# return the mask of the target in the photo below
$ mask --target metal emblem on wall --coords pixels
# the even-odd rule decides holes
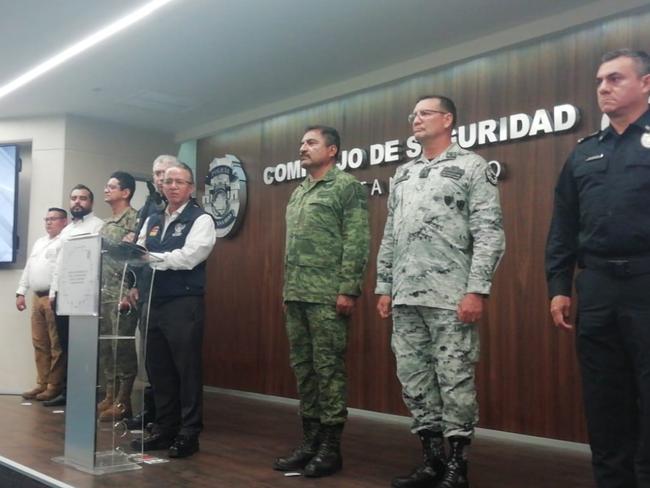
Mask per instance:
[[[221,158],[216,158],[210,163],[208,173],[205,179],[205,192],[203,198],[204,209],[215,218],[217,237],[221,238],[232,237],[240,227],[244,218],[247,200],[247,178],[240,160],[234,155],[227,154]]]

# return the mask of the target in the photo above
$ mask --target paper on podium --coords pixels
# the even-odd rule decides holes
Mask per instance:
[[[57,300],[57,314],[62,315],[87,316],[98,316],[98,295],[100,274],[101,252],[101,237],[95,233],[72,237],[65,241],[61,250],[61,256]]]
[[[150,255],[144,247],[134,243],[123,241],[115,244],[104,241],[104,250],[114,259],[135,267],[147,265],[147,264],[160,261],[160,259]]]

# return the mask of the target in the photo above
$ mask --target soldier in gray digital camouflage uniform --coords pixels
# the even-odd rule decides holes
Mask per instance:
[[[346,417],[347,383],[345,364],[347,337],[347,321],[361,292],[361,283],[368,256],[369,234],[366,190],[355,178],[336,167],[336,159],[340,149],[340,137],[335,129],[323,126],[307,127],[300,146],[300,160],[308,175],[292,194],[286,210],[286,243],[283,296],[286,315],[286,328],[291,350],[290,360],[297,379],[303,428],[303,443],[289,455],[275,460],[274,469],[286,471],[304,468],[304,474],[310,478],[329,475],[341,469],[340,439]]]
[[[121,260],[112,258],[110,253],[106,253],[103,260],[102,273],[101,306],[101,334],[105,336],[118,336],[122,339],[105,339],[100,341],[100,372],[104,377],[106,396],[98,405],[98,414],[101,421],[114,421],[130,417],[132,413],[131,400],[132,387],[137,373],[137,358],[134,340],[125,339],[134,335],[137,322],[137,315],[126,302],[122,301],[128,290],[128,279],[124,279],[124,267]],[[111,206],[112,216],[107,219],[100,231],[105,249],[118,245],[127,236],[134,231],[137,224],[137,211],[129,205],[135,189],[135,181],[132,175],[118,170],[110,176],[104,190],[104,201]]]
[[[420,98],[409,118],[415,137],[422,146],[422,156],[398,168],[392,180],[388,204],[388,215],[378,256],[376,294],[380,295],[377,307],[382,319],[393,315],[392,347],[396,358],[398,376],[403,388],[403,398],[413,417],[412,432],[419,436],[423,446],[424,462],[409,475],[393,479],[392,486],[398,488],[414,487],[467,488],[467,451],[478,417],[474,378],[479,352],[479,336],[476,324],[483,316],[485,297],[489,294],[492,276],[503,253],[505,244],[496,176],[483,158],[452,143],[451,134],[456,121],[456,105],[449,99],[438,95]],[[450,453],[445,457],[443,436],[449,439]]]

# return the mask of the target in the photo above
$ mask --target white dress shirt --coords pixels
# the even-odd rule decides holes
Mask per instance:
[[[205,214],[198,217],[194,222],[187,236],[183,247],[169,252],[151,252],[150,255],[159,260],[152,260],[151,267],[157,270],[190,270],[207,259],[216,241],[216,233],[212,216]],[[177,210],[171,213],[166,208],[164,214],[164,226],[162,236],[164,236],[170,224],[174,222],[183,211],[189,202],[187,202]],[[138,237],[137,243],[143,247],[145,244],[149,218],[147,218]]]
[[[25,295],[29,289],[35,292],[45,292],[49,290],[50,285],[60,246],[59,247],[60,234],[52,238],[48,235],[41,237],[35,242],[20,279],[18,288],[16,292],[17,295]]]
[[[99,232],[105,221],[95,216],[92,212],[79,219],[75,219],[62,230],[60,234],[59,244],[59,250],[65,241],[72,237],[87,234],[95,234]],[[62,263],[62,253],[59,252],[57,258],[52,277],[52,281],[50,285],[50,298],[54,298],[58,288],[58,284]]]

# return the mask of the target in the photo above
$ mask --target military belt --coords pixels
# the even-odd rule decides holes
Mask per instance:
[[[646,274],[650,273],[650,257],[637,257],[609,259],[592,255],[584,255],[581,260],[582,267],[589,269],[595,269],[603,271],[612,276],[622,278]]]
[[[41,298],[49,295],[49,290],[45,290],[47,291],[35,291],[34,293],[37,297]]]

